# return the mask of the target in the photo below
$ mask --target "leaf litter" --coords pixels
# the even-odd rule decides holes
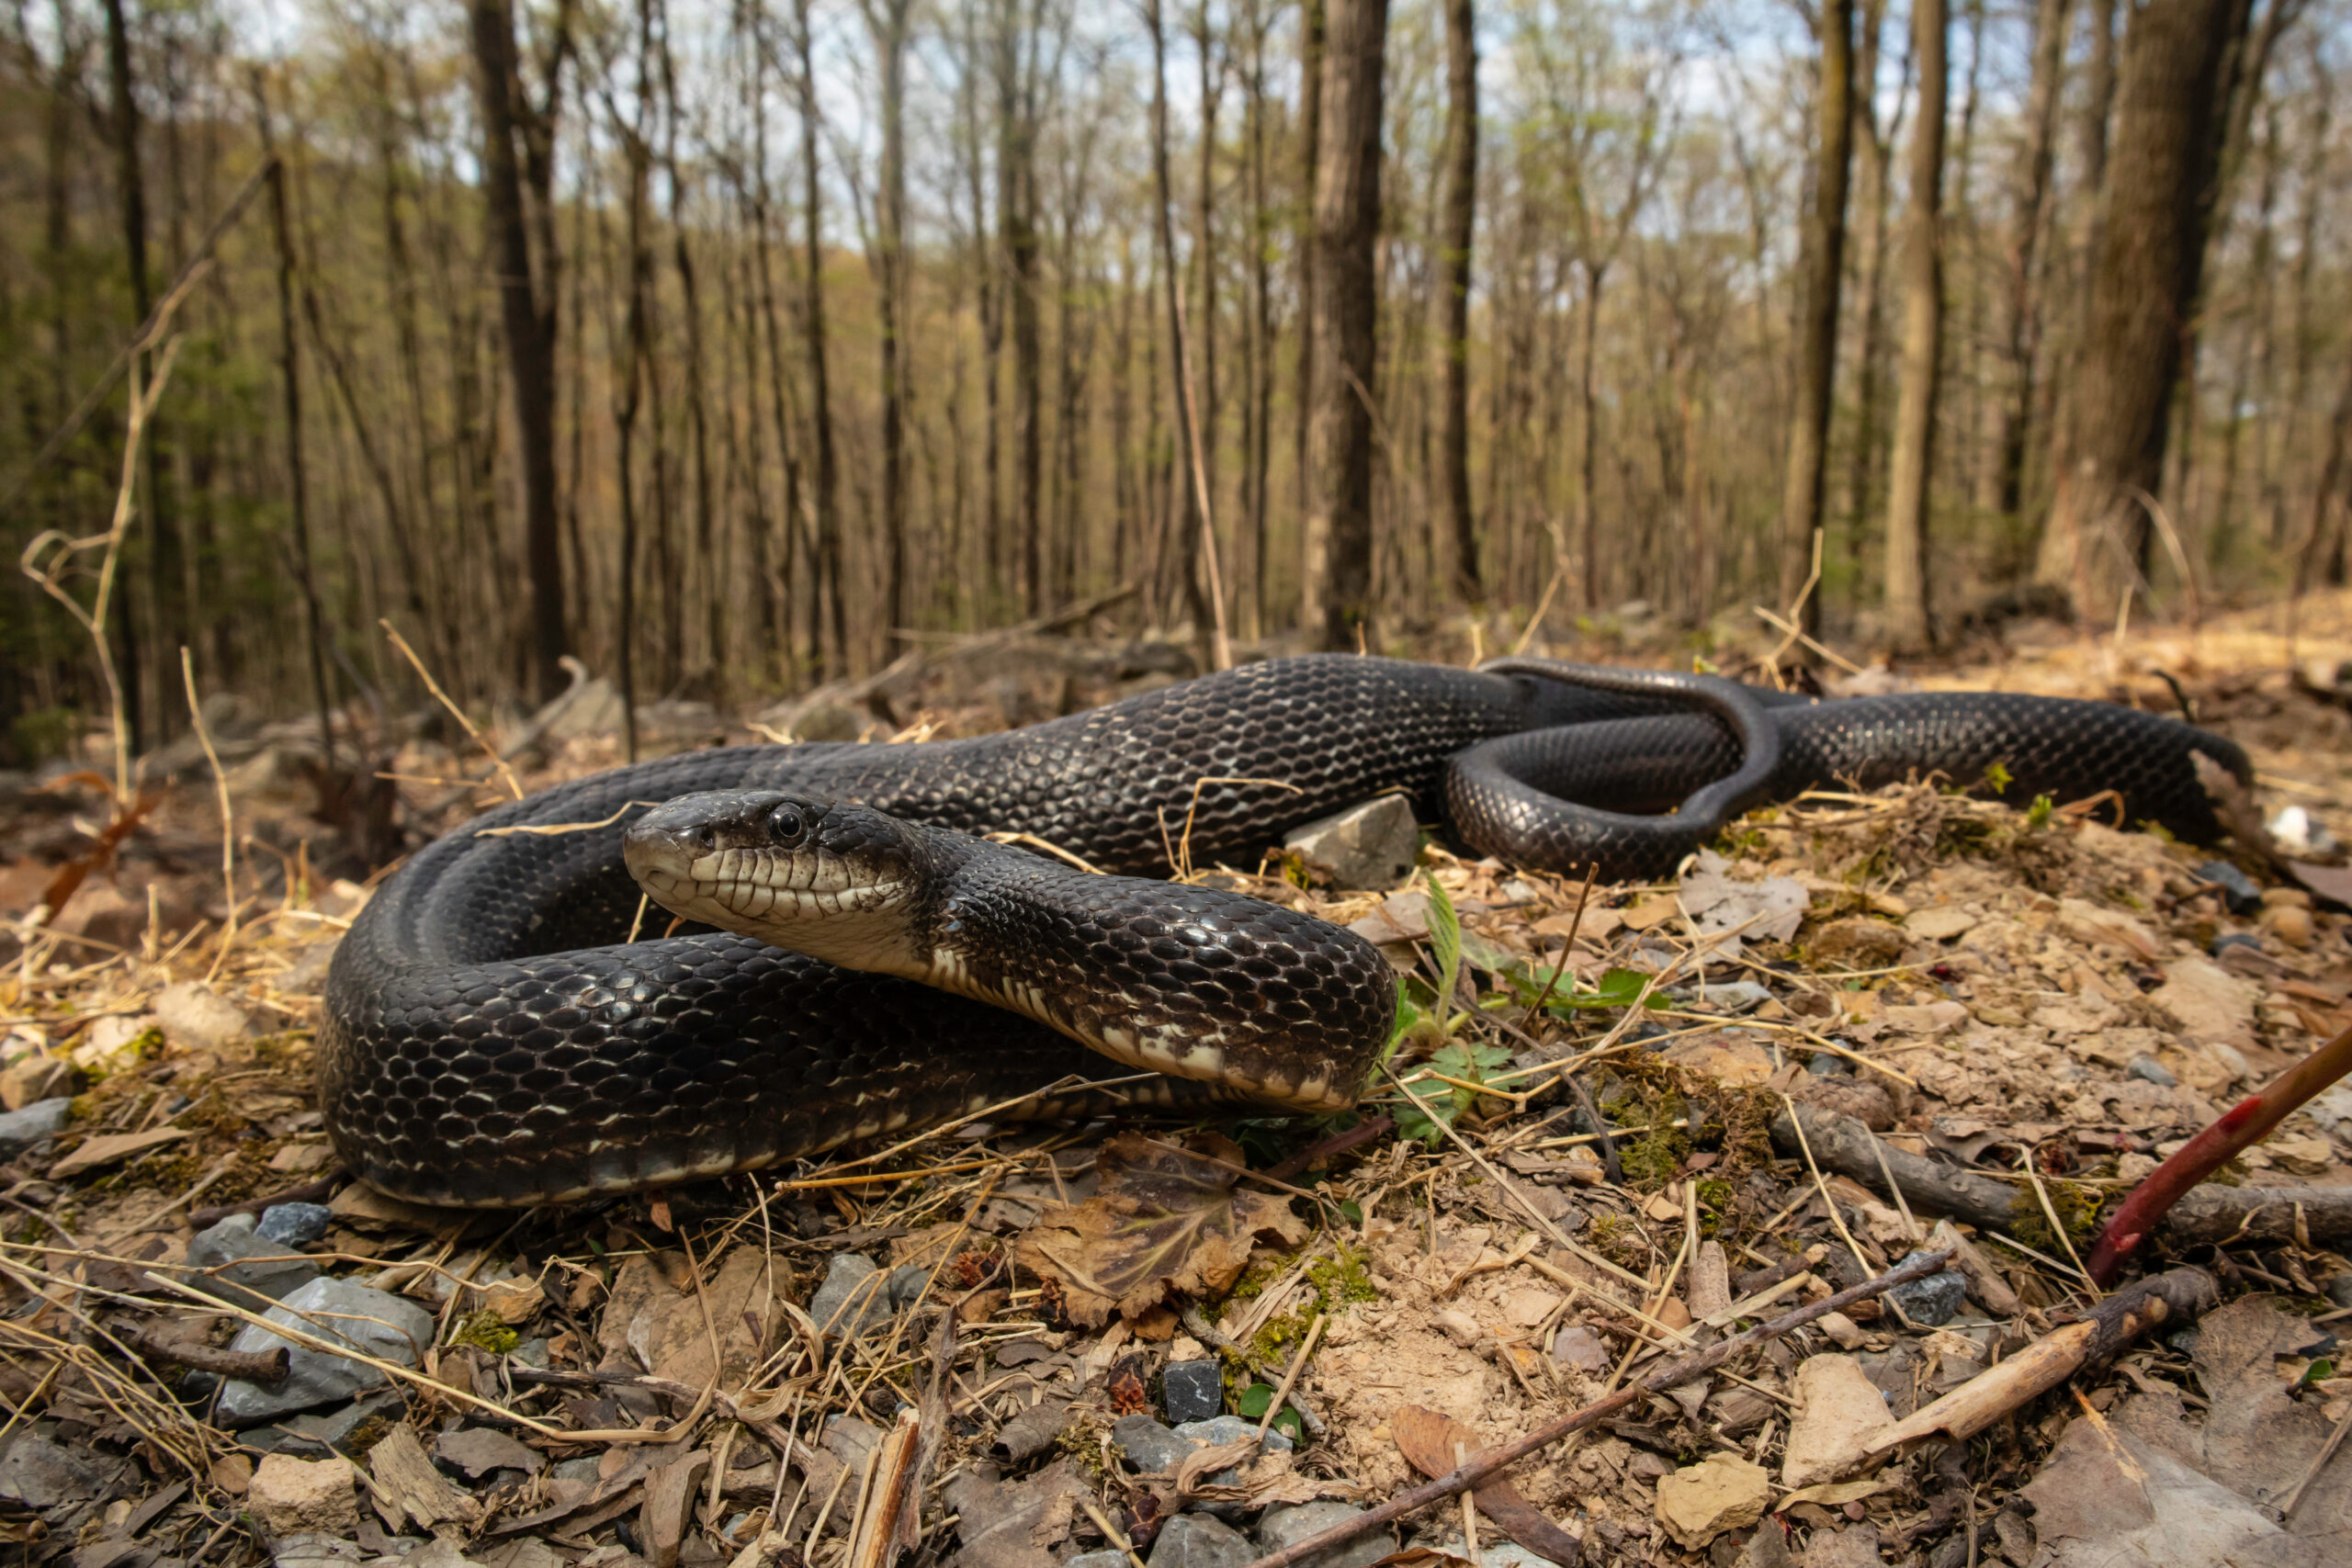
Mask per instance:
[[[240,823],[243,931],[227,953],[209,789],[168,790],[97,856],[62,792],[0,795],[15,909],[86,856],[85,882],[50,929],[16,928],[1,1043],[0,1536],[80,1568],[273,1561],[550,1568],[876,1566],[903,1516],[919,1562],[1046,1568],[1096,1551],[1187,1564],[1204,1542],[1254,1556],[1445,1466],[1654,1372],[1688,1349],[1856,1281],[1923,1245],[1964,1247],[1956,1283],[1857,1303],[1543,1449],[1478,1491],[1480,1561],[1671,1562],[2342,1561],[2352,1506],[2352,1380],[2339,1375],[2352,1273],[2328,1194],[2352,1187],[2352,1114],[2324,1096],[2223,1176],[2237,1234],[2159,1244],[2144,1266],[2206,1269],[2222,1305],[2135,1329],[1962,1444],[1908,1446],[1857,1473],[1803,1472],[1810,1400],[1868,1395],[1894,1422],[1974,1388],[2099,1306],[2074,1267],[2101,1216],[2157,1157],[2352,1019],[2346,915],[2275,867],[2245,860],[2249,903],[2198,852],[2066,802],[2007,802],[1924,784],[1860,795],[1834,791],[1748,818],[1672,884],[1595,888],[1426,849],[1410,885],[1370,891],[1297,886],[1281,863],[1195,874],[1374,931],[1401,975],[1407,1012],[1394,1070],[1352,1120],[1142,1126],[970,1126],[865,1165],[837,1160],[563,1211],[495,1216],[416,1209],[342,1182],[309,1099],[311,1034],[332,943],[368,896],[309,813],[295,725],[223,737]],[[2212,627],[2200,640],[2011,647],[2001,683],[2171,705],[2159,669],[2257,757],[2261,795],[2352,838],[2342,782],[2352,714],[2278,669],[2256,627]],[[268,1267],[294,1279],[277,1309],[313,1361],[239,1398],[287,1407],[236,1425],[220,1414],[257,1312],[194,1303]],[[436,802],[482,770],[433,739],[368,736],[418,802]],[[302,1402],[354,1301],[388,1325],[359,1386]],[[889,697],[890,727],[966,734],[1003,721],[951,686]],[[1960,1218],[1887,1183],[1905,1157],[1989,1185],[1999,1201]],[[1448,1501],[1400,1520],[1403,1560],[1465,1558],[1463,1510]],[[515,760],[533,788],[614,761],[610,739],[586,731]],[[192,1259],[236,1205],[262,1210],[277,1251]],[[811,1309],[835,1276],[869,1281],[830,1335]],[[1791,1105],[1815,1129],[1859,1123],[1870,1140],[1777,1137]],[[685,713],[671,744],[717,737],[724,723]]]

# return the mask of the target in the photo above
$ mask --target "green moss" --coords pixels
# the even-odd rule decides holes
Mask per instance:
[[[495,1354],[504,1354],[513,1350],[521,1340],[518,1332],[504,1324],[494,1309],[484,1307],[469,1315],[453,1333],[450,1342],[476,1347]]]
[[[2041,1184],[2049,1198],[2050,1210],[2054,1213],[2069,1239],[2080,1242],[2090,1237],[2101,1211],[2103,1198],[2094,1190],[2071,1182],[2052,1179]],[[2010,1205],[2012,1234],[2024,1245],[2052,1254],[2063,1254],[2066,1247],[2052,1232],[2039,1199],[2030,1186],[2019,1189]]]
[[[1622,1268],[1636,1270],[1646,1266],[1650,1259],[1650,1250],[1646,1237],[1638,1224],[1622,1216],[1610,1215],[1595,1218],[1590,1228],[1591,1244],[1602,1257]]]
[[[1679,1092],[1670,1089],[1653,1097],[1644,1109],[1650,1129],[1634,1139],[1618,1144],[1619,1157],[1627,1186],[1636,1190],[1656,1190],[1675,1178],[1693,1145],[1688,1130],[1671,1124],[1688,1115],[1687,1103]]]

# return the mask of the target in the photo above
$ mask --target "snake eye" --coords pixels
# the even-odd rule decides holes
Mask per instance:
[[[783,847],[793,847],[804,837],[807,826],[805,819],[798,808],[787,803],[775,808],[769,818],[772,836]]]

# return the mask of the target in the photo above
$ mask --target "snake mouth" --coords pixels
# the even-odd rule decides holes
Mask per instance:
[[[685,795],[657,807],[631,824],[624,835],[624,862],[649,897],[673,914],[853,968],[906,976],[915,971],[910,917],[917,883],[912,838],[903,825],[860,807],[775,791],[721,791]]]

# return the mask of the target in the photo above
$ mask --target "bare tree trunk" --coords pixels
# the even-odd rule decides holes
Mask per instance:
[[[2115,154],[2120,175],[2109,189],[2084,364],[2068,399],[2074,445],[2041,543],[2037,576],[2069,590],[2078,613],[2096,621],[2110,617],[2143,567],[2150,531],[2146,502],[2161,482],[2166,437],[2165,416],[2181,366],[2184,331],[2199,296],[2216,162],[2218,87],[2222,58],[2245,18],[2245,0],[2147,0],[2132,17],[2120,86]]]
[[[1036,175],[1037,95],[1036,62],[1023,54],[1037,46],[1023,34],[1019,0],[1008,0],[999,17],[995,52],[998,101],[998,212],[1013,355],[1014,548],[1018,557],[1018,592],[1025,614],[1041,611],[1045,587],[1042,564],[1042,342],[1036,283],[1038,252]]]
[[[558,662],[569,648],[565,624],[554,448],[554,367],[551,310],[539,299],[516,145],[521,130],[513,20],[507,0],[469,0],[478,99],[484,130],[484,185],[497,263],[503,321],[523,466],[525,502],[525,557],[531,594],[534,666],[542,700],[551,700],[567,683]],[[540,262],[552,299],[554,262],[551,246],[543,246]]]
[[[2318,222],[2329,195],[2324,174],[2330,147],[2335,75],[2316,47],[2308,55],[2313,77],[2303,164],[2300,172],[2301,203],[2298,219],[2298,254],[2292,276],[2291,355],[2286,419],[2278,434],[2283,452],[2301,451],[2316,346],[2313,319],[2313,281]],[[2275,547],[2287,542],[2287,508],[2280,468],[2273,467],[2266,477],[2264,508],[2267,518],[2267,541]]]
[[[896,651],[907,625],[904,467],[906,384],[901,338],[907,269],[903,254],[906,195],[904,100],[906,59],[912,0],[862,0],[879,62],[881,81],[882,163],[876,204],[876,244],[873,265],[876,276],[882,412],[880,468],[880,518],[884,560],[884,657]]]
[[[1166,290],[1177,450],[1174,464],[1174,496],[1155,574],[1176,573],[1178,583],[1156,582],[1156,604],[1166,604],[1173,589],[1180,591],[1196,637],[1205,633],[1209,619],[1197,572],[1197,543],[1204,526],[1202,502],[1193,493],[1189,458],[1194,430],[1182,383],[1185,372],[1184,358],[1172,345],[1182,342],[1182,306],[1183,275],[1175,259],[1165,67],[1165,34],[1159,0],[1147,0],[1146,17],[1151,35],[1155,72],[1151,125],[1155,223],[1159,267]]]
[[[818,139],[820,121],[813,79],[813,48],[808,0],[797,0],[797,85],[801,110],[804,239],[803,330],[809,389],[810,442],[813,463],[812,591],[816,596],[810,629],[812,653],[824,642],[823,628],[830,626],[830,643],[820,660],[829,679],[847,671],[850,657],[846,624],[837,453],[830,385],[822,244],[822,200]]]
[[[141,127],[123,0],[104,0],[110,94],[109,130],[116,155],[118,191],[131,295],[133,324],[144,323],[152,306],[147,252],[148,222],[140,143]],[[149,682],[142,663],[135,616],[126,613],[116,617],[117,636],[123,646],[118,667],[123,688],[124,716],[134,748],[142,747],[154,729],[147,716],[150,695],[160,705],[161,678]],[[156,515],[153,429],[141,459],[150,502],[150,525],[157,536],[150,555],[153,570],[160,571],[161,540],[165,520]]]
[[[1316,313],[1313,422],[1310,434],[1311,505],[1306,520],[1304,622],[1326,649],[1348,649],[1371,632],[1373,399],[1376,345],[1375,243],[1379,207],[1384,48],[1387,17],[1386,0],[1327,0],[1323,105],[1330,122],[1316,179]]]
[[[1193,258],[1199,275],[1200,309],[1187,335],[1198,374],[1197,400],[1204,529],[1213,525],[1217,491],[1217,436],[1220,410],[1216,347],[1217,333],[1217,291],[1214,170],[1224,74],[1216,61],[1207,0],[1198,0],[1192,30],[1196,50],[1200,85],[1201,124]],[[1219,545],[1220,559],[1227,555]]]
[[[2012,518],[2021,510],[2025,452],[2035,392],[2035,364],[2041,333],[2036,274],[2038,246],[2049,221],[2053,152],[2063,85],[2070,0],[2038,0],[2025,127],[2026,140],[2018,161],[2003,265],[2004,288],[2001,352],[2007,378],[1997,416],[1994,457],[1979,504]]]
[[[2340,386],[2328,432],[2325,456],[2309,503],[2304,531],[2294,569],[2293,592],[2298,597],[2324,581],[2339,585],[2345,578],[2346,549],[2345,530],[2336,500],[2346,482],[2347,457],[2352,457],[2352,353],[2346,353],[2345,378]]]
[[[305,605],[310,671],[324,765],[331,775],[336,766],[330,692],[325,668],[326,630],[312,558],[302,430],[302,407],[293,276],[294,252],[286,187],[287,167],[282,160],[274,164],[269,175],[273,228],[277,255],[277,280],[281,377],[288,468],[288,499],[294,562]],[[277,155],[275,137],[261,69],[254,66],[252,80],[257,126],[265,158]]]
[[[1884,291],[1893,143],[1899,133],[1903,93],[1884,130],[1879,126],[1874,98],[1886,6],[1885,0],[1863,0],[1853,77],[1858,85],[1853,96],[1860,189],[1855,262],[1854,427],[1848,465],[1844,551],[1853,582],[1860,584],[1863,537],[1868,530],[1881,446],[1881,372],[1883,357]],[[1907,89],[1911,65],[1907,52],[1903,62],[1904,87]]]
[[[1274,331],[1271,290],[1271,235],[1268,223],[1267,110],[1265,88],[1265,45],[1269,24],[1264,0],[1247,0],[1250,59],[1247,90],[1249,218],[1251,295],[1247,344],[1244,497],[1251,548],[1245,635],[1253,641],[1265,636],[1268,608],[1267,526]]]
[[[1804,295],[1797,344],[1797,372],[1781,513],[1781,596],[1784,604],[1793,602],[1805,586],[1821,529],[1827,439],[1836,364],[1852,121],[1853,0],[1821,0],[1813,205],[1806,217],[1800,268]],[[1809,630],[1819,625],[1819,595],[1806,595],[1802,619]]]
[[[1905,260],[1903,358],[1892,472],[1885,565],[1885,601],[1888,639],[1897,649],[1918,649],[1929,639],[1925,565],[1932,467],[1932,445],[1941,356],[1942,290],[1940,199],[1947,85],[1947,19],[1945,0],[1912,0],[1913,51],[1919,80],[1917,119],[1911,142],[1910,206]]]
[[[1317,185],[1321,161],[1324,59],[1326,51],[1326,0],[1301,0],[1300,24],[1301,81],[1298,118],[1298,215],[1295,224],[1298,354],[1295,395],[1295,477],[1302,540],[1313,505],[1309,451],[1317,359]],[[1312,637],[1321,631],[1306,618],[1302,607],[1301,621]],[[1316,591],[1302,583],[1302,603]]]
[[[1444,8],[1448,54],[1446,136],[1441,154],[1446,186],[1438,226],[1440,321],[1438,334],[1440,420],[1436,491],[1453,548],[1454,593],[1468,605],[1481,604],[1484,597],[1469,474],[1467,400],[1468,308],[1475,222],[1477,150],[1476,45],[1473,0],[1447,0]]]
[[[664,162],[668,173],[673,265],[678,275],[685,348],[684,367],[694,485],[693,515],[694,545],[701,574],[699,633],[702,648],[697,673],[723,706],[727,694],[728,588],[718,570],[705,375],[704,327],[685,205],[689,184],[677,152],[678,126],[684,113],[679,101],[666,6],[662,14],[661,67],[666,108]]]

